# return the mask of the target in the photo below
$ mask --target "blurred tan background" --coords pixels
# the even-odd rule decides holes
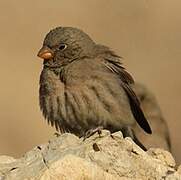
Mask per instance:
[[[134,77],[138,81],[145,83],[156,95],[164,115],[168,123],[172,142],[173,152],[178,162],[181,162],[181,157],[180,153],[181,147],[180,133],[181,123],[181,110],[180,106],[181,100],[181,30],[181,1],[179,0],[114,0],[91,0],[87,1],[83,0],[59,0],[47,1],[49,0],[30,1],[0,0],[0,94],[0,154],[12,155],[18,157],[38,144],[46,142],[52,135],[55,131],[45,123],[39,109],[38,100],[38,89],[39,75],[42,67],[42,63],[40,59],[36,57],[37,52],[40,47],[45,34],[52,28],[58,26],[73,26],[78,27],[86,31],[94,39],[98,42],[107,45],[111,47],[124,58],[124,64]]]

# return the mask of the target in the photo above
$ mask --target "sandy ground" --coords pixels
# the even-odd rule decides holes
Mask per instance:
[[[40,143],[46,142],[55,131],[45,123],[38,106],[38,87],[39,75],[42,67],[42,63],[40,59],[36,57],[37,52],[41,45],[44,35],[52,28],[58,26],[73,26],[81,28],[89,34],[97,42],[108,45],[124,58],[124,64],[134,77],[138,81],[145,83],[156,95],[164,115],[167,120],[169,126],[173,148],[173,152],[178,162],[181,162],[180,149],[181,151],[180,134],[181,121],[180,120],[181,110],[180,106],[181,98],[180,94],[181,90],[181,52],[180,48],[181,40],[181,1],[177,0],[154,0],[150,1],[146,0],[139,0],[135,1],[127,0],[117,0],[113,1],[109,0],[93,0],[89,1],[81,0],[64,0],[60,1],[56,0],[52,1],[44,0],[18,1],[0,0],[0,55],[1,53],[0,67],[0,154],[12,155],[18,157],[31,148]]]

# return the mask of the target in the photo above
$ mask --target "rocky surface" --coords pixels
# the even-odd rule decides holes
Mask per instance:
[[[99,180],[104,179],[108,180],[115,179],[135,179],[133,180],[142,179],[156,179],[177,180],[181,179],[181,167],[179,167],[177,171],[175,161],[169,152],[158,148],[156,149],[151,148],[146,152],[139,147],[129,138],[124,139],[120,131],[110,135],[109,131],[103,130],[100,138],[97,134],[96,134],[84,141],[73,135],[67,133],[59,136],[55,136],[47,143],[36,147],[32,150],[28,152],[20,159],[15,159],[11,157],[4,156],[0,156],[0,180],[22,180],[26,179],[37,180],[48,180],[52,179],[69,180],[81,180],[85,179],[92,180],[98,179]]]

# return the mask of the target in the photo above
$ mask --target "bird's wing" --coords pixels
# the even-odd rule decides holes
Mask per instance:
[[[105,57],[104,60],[104,65],[113,73],[117,74],[119,77],[121,81],[120,82],[121,85],[125,91],[129,99],[129,101],[132,113],[140,127],[144,129],[144,131],[150,134],[152,133],[150,126],[140,106],[140,103],[135,93],[132,89],[130,85],[134,83],[134,81],[132,77],[125,69],[122,65],[120,61],[119,56],[112,54],[112,56]]]
[[[105,62],[104,62],[107,68],[111,70],[112,72],[117,74],[124,83],[129,84],[130,84],[134,83],[134,79],[132,77],[125,69],[122,65],[120,61],[116,60],[118,61],[113,61],[112,59],[108,58],[104,58],[105,60]]]

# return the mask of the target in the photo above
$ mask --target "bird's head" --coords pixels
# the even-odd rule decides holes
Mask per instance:
[[[40,58],[44,59],[44,65],[47,66],[54,67],[58,67],[64,64],[69,64],[67,63],[74,61],[72,60],[80,59],[84,57],[88,57],[93,55],[94,51],[95,44],[91,38],[85,33],[83,31],[76,28],[68,27],[57,27],[49,32],[46,36],[43,43],[43,47],[39,50],[38,55]]]

